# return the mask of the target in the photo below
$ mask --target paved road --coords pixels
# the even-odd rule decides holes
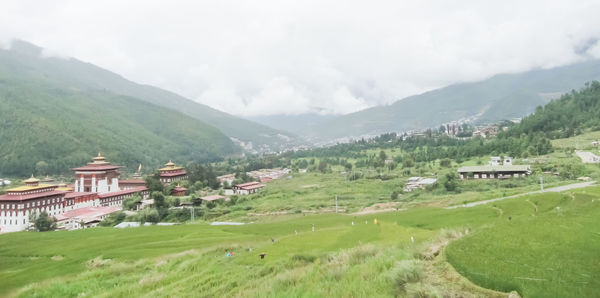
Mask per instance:
[[[456,206],[446,207],[445,209],[468,208],[480,205],[488,204],[489,203],[507,199],[514,198],[526,195],[539,193],[552,192],[560,192],[575,189],[587,187],[593,185],[596,181],[591,181],[587,182],[577,183],[572,184],[555,187],[546,189],[542,191],[541,190],[504,197],[474,202]]]
[[[600,161],[600,157],[597,156],[591,152],[583,151],[576,151],[576,153],[581,159],[583,163],[599,163]]]

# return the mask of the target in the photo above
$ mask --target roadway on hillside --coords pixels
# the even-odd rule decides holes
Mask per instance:
[[[444,209],[468,208],[481,205],[487,204],[489,203],[507,199],[514,198],[526,195],[542,193],[551,192],[559,192],[591,186],[596,183],[594,181],[587,182],[577,183],[555,187],[542,190],[535,191],[504,197],[486,200],[474,202],[455,206],[447,207]]]

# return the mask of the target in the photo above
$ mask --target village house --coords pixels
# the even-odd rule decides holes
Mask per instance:
[[[201,200],[201,202],[210,202],[214,201],[221,200],[229,201],[229,198],[225,197],[226,196],[216,195],[211,195],[209,196],[205,196],[200,198]]]
[[[245,195],[252,194],[258,192],[261,188],[265,186],[265,185],[258,182],[247,182],[249,183],[244,183],[236,185],[232,187],[233,194],[240,195]]]
[[[160,181],[164,184],[169,184],[175,181],[187,180],[187,173],[184,168],[180,166],[176,166],[172,161],[168,161],[163,168],[159,169],[159,177]]]
[[[483,166],[468,166],[459,168],[458,171],[461,179],[493,179],[497,178],[504,179],[514,177],[525,177],[531,175],[531,169],[529,165],[513,165],[511,157],[505,157],[503,160],[499,157],[492,157],[489,165]],[[499,164],[501,160],[503,164]]]
[[[225,175],[219,176],[217,178],[219,181],[221,186],[230,186],[232,185],[234,180],[235,180],[235,174],[229,174]]]
[[[186,194],[187,188],[177,185],[176,187],[171,190],[171,195],[179,197],[187,195]]]

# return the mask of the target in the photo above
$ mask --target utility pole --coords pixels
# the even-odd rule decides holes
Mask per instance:
[[[541,175],[540,177],[540,181],[541,191],[545,190],[544,189],[543,181],[543,177]]]
[[[337,214],[338,212],[338,197],[336,194],[335,198],[335,202],[336,208],[335,209]]]
[[[194,209],[195,209],[192,205],[191,212],[191,221],[193,224],[194,220]]]

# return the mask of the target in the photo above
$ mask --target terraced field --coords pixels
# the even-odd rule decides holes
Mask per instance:
[[[600,229],[600,187],[579,190],[574,193],[541,194],[506,200],[489,205],[449,210],[427,207],[354,217],[349,215],[289,215],[270,218],[263,222],[237,226],[211,226],[201,223],[167,227],[149,227],[120,230],[104,228],[66,232],[4,234],[0,239],[0,295],[19,296],[70,297],[83,296],[214,296],[382,296],[440,295],[447,293],[471,296],[506,296],[499,292],[485,291],[458,275],[446,261],[477,285],[504,292],[517,291],[525,297],[592,297],[600,287],[595,277],[600,275]],[[447,242],[457,238],[438,257],[434,257]]]

